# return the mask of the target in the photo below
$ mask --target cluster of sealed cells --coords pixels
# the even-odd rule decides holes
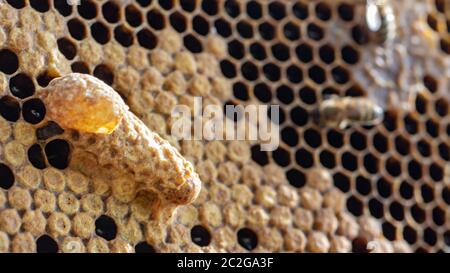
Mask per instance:
[[[281,146],[273,152],[261,152],[258,145],[252,146],[252,159],[261,166],[274,162],[286,170],[287,183],[297,188],[304,187],[308,169],[319,165],[333,173],[334,185],[347,195],[347,209],[356,217],[369,214],[381,221],[385,238],[393,241],[401,237],[417,251],[445,251],[450,244],[450,231],[445,228],[447,213],[445,207],[450,204],[450,188],[444,184],[444,166],[450,159],[450,124],[445,124],[448,113],[448,101],[443,95],[438,81],[431,75],[423,77],[424,93],[417,96],[413,109],[408,112],[387,110],[383,124],[375,127],[359,127],[345,130],[318,127],[312,120],[310,114],[325,97],[335,94],[345,96],[365,96],[367,91],[352,79],[351,71],[359,62],[363,49],[369,42],[361,23],[361,17],[352,1],[333,3],[329,1],[248,1],[140,0],[123,6],[113,1],[107,1],[99,5],[94,1],[81,0],[80,5],[72,6],[65,0],[29,0],[29,5],[39,12],[46,12],[53,8],[65,17],[69,33],[57,41],[59,51],[69,60],[73,71],[92,74],[111,85],[115,82],[113,70],[103,63],[92,68],[77,60],[77,42],[85,39],[90,35],[101,46],[114,39],[125,48],[136,43],[150,50],[157,46],[157,32],[169,26],[180,33],[185,47],[193,53],[203,52],[203,38],[215,32],[226,40],[229,57],[219,61],[223,75],[232,82],[234,100],[225,103],[233,105],[254,102],[280,105]],[[37,86],[45,87],[52,78],[45,72],[34,79],[18,70],[20,61],[12,49],[4,48],[0,50],[0,71],[9,76],[9,88],[12,95],[0,98],[0,114],[8,121],[15,122],[22,116],[25,121],[33,125],[40,124],[45,116],[45,105],[34,96]],[[49,122],[36,130],[38,142],[28,149],[29,162],[36,168],[43,169],[49,165],[64,170],[68,165],[70,146],[68,142],[57,137],[60,128]],[[115,222],[104,214],[96,220],[96,234],[111,241],[117,232]],[[340,21],[351,41],[347,44],[339,45],[326,38],[335,21]],[[248,250],[254,249],[258,243],[257,235],[250,228],[243,228],[237,232],[238,243]],[[212,239],[207,229],[199,225],[191,229],[192,242],[206,247]],[[0,186],[6,190],[14,184],[14,172],[3,162],[0,166]],[[58,246],[51,237],[45,235],[37,239],[37,251],[57,251]],[[19,10],[28,4],[24,0],[6,0],[8,4]],[[141,243],[135,246],[135,251],[155,251],[149,244]],[[445,15],[444,1],[435,0],[436,10]],[[430,15],[428,22],[431,28],[437,29],[436,16]],[[444,52],[450,53],[450,48],[443,38],[441,46]],[[47,135],[47,129],[56,134]]]

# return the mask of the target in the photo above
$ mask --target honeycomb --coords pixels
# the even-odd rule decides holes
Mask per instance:
[[[0,252],[369,252],[449,252],[450,232],[446,225],[450,193],[449,169],[450,143],[449,97],[447,93],[450,46],[450,8],[445,0],[409,1],[390,1],[395,15],[396,35],[384,45],[373,44],[364,26],[364,0],[239,1],[235,0],[82,0],[78,3],[64,0],[4,0],[0,5]],[[80,170],[80,162],[89,166],[89,158],[79,158],[72,148],[81,140],[77,132],[65,130],[47,117],[51,110],[37,94],[54,79],[72,72],[90,74],[114,88],[133,112],[150,130],[159,134],[193,164],[202,182],[202,191],[192,204],[179,206],[167,222],[152,218],[150,198],[138,192],[130,179],[110,182],[99,175]],[[179,104],[193,108],[195,96],[202,96],[204,105],[280,105],[280,146],[273,151],[264,152],[259,141],[177,140],[170,134],[171,110]],[[381,124],[346,128],[321,127],[314,122],[311,113],[330,95],[370,98],[384,106],[384,118]],[[95,138],[81,139],[88,148],[99,145]]]

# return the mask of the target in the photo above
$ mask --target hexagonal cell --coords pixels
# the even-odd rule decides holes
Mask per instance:
[[[417,133],[419,128],[419,122],[416,118],[409,114],[405,116],[403,120],[404,124],[404,127],[409,134],[413,135]]]
[[[444,174],[444,168],[437,163],[431,163],[429,167],[429,175],[432,179],[432,180],[436,182],[440,182],[443,180]]]
[[[363,214],[364,208],[363,202],[357,197],[355,196],[351,196],[347,199],[347,203],[346,203],[348,211],[354,215],[355,216],[360,216]]]
[[[288,166],[291,162],[290,154],[289,151],[288,151],[283,148],[280,147],[273,151],[272,152],[272,157],[276,164],[282,167],[284,167]]]
[[[12,74],[16,72],[19,66],[19,61],[17,55],[12,51],[8,49],[4,49],[0,50],[0,59],[2,60],[0,63],[0,71],[6,74]]]
[[[313,166],[314,164],[314,160],[313,156],[308,150],[301,148],[295,153],[295,158],[298,165],[304,168],[309,168]]]
[[[174,4],[172,0],[158,0],[158,2],[159,6],[166,10],[169,10],[173,8],[174,6]]]
[[[336,167],[336,161],[334,152],[327,150],[322,150],[319,155],[319,159],[322,166],[329,169],[334,169],[332,168]]]
[[[309,9],[307,4],[303,2],[298,1],[292,6],[293,14],[298,18],[301,20],[305,20],[309,15]]]
[[[39,86],[44,87],[46,87],[54,77],[50,75],[48,71],[45,71],[41,73],[36,77],[36,80]]]
[[[247,61],[248,62],[244,62],[241,67],[241,72],[245,79],[250,80],[248,81],[253,81],[259,78],[259,70],[258,68],[253,62]]]
[[[128,24],[133,27],[137,27],[141,25],[143,21],[143,17],[139,8],[132,4],[131,4],[125,7],[125,18]]]
[[[368,173],[375,174],[379,171],[379,159],[372,154],[370,153],[369,153],[365,155],[363,159],[363,163],[365,168]]]
[[[169,16],[169,20],[171,25],[174,29],[180,33],[183,33],[187,28],[187,18],[181,13],[177,11],[176,11]]]
[[[57,40],[57,43],[59,51],[66,57],[66,59],[70,60],[74,59],[77,53],[77,49],[76,46],[70,39],[66,38],[61,38]]]
[[[33,81],[31,77],[24,73],[19,73],[10,79],[9,83],[9,87],[12,94],[17,97],[21,99],[23,99],[32,96],[35,92],[35,86]]]
[[[417,232],[415,229],[408,225],[407,225],[403,227],[403,239],[407,242],[412,245],[415,244],[418,238]]]
[[[331,19],[332,17],[332,10],[328,3],[322,2],[320,2],[316,4],[315,9],[316,17],[321,20],[323,21],[327,21]]]
[[[230,36],[231,36],[232,32],[231,25],[226,20],[219,18],[214,23],[215,28],[218,34],[226,38]]]
[[[383,203],[374,198],[373,198],[368,201],[369,210],[372,216],[378,219],[380,219],[384,217],[384,210]]]
[[[253,38],[254,33],[253,28],[251,24],[245,20],[244,20],[237,23],[236,28],[239,34],[242,38],[248,39]]]
[[[409,140],[405,138],[402,136],[397,136],[394,141],[396,150],[399,154],[404,156],[410,153],[411,149],[410,151],[411,146]]]
[[[341,172],[337,172],[337,173],[333,175],[333,177],[334,185],[343,192],[348,192],[350,189],[351,184],[350,183],[350,179],[346,174]]]
[[[416,180],[420,179],[421,178],[423,173],[422,166],[417,160],[413,159],[409,161],[408,166],[408,172],[410,177]]]
[[[303,187],[306,183],[306,177],[304,173],[297,169],[291,169],[286,172],[286,177],[288,180],[289,184],[293,186],[294,187],[299,188]]]
[[[399,189],[399,193],[402,198],[406,200],[409,200],[414,197],[414,187],[411,185],[412,184],[406,181],[403,181],[400,185]]]
[[[294,93],[291,87],[283,84],[278,87],[277,86],[276,93],[277,99],[284,104],[289,104],[293,102],[294,98]]]
[[[149,11],[146,16],[147,17],[147,21],[150,26],[156,30],[160,30],[165,28],[166,24],[166,19],[164,15],[157,9],[153,9]]]
[[[266,50],[262,44],[257,42],[255,42],[250,45],[249,50],[253,57],[258,60],[264,60],[267,56]]]
[[[307,34],[309,38],[313,40],[318,41],[323,39],[325,34],[324,31],[324,29],[318,25],[314,23],[309,23],[307,27]]]
[[[392,183],[383,177],[382,177],[378,179],[376,183],[378,193],[381,197],[386,198],[390,197],[392,193],[393,189]]]
[[[434,120],[432,119],[430,119],[426,121],[425,125],[427,133],[432,137],[437,138],[439,135],[440,128],[440,124]]]
[[[358,84],[357,83],[352,85],[345,91],[345,96],[356,97],[362,97],[366,96],[367,92]]]
[[[288,80],[292,83],[296,84],[301,82],[303,79],[303,72],[298,66],[294,65],[291,65],[287,67],[286,72],[286,76]]]
[[[269,80],[274,82],[279,80],[281,76],[281,72],[280,67],[273,63],[267,63],[267,64],[263,66],[263,72],[265,77]]]
[[[45,160],[44,151],[43,153],[42,147],[38,144],[34,144],[28,149],[27,153],[29,162],[36,168],[39,169],[45,169],[47,166]]]
[[[329,44],[325,44],[319,48],[319,56],[322,61],[326,64],[330,64],[334,62],[335,58],[335,53],[334,48],[333,46]]]
[[[54,8],[63,16],[67,16],[71,15],[72,11],[72,5],[69,5],[68,1],[64,0],[54,0],[53,3]]]
[[[203,17],[199,15],[197,15],[192,18],[192,26],[195,32],[196,32],[201,35],[206,36],[209,32],[210,30],[209,21],[207,20]]]
[[[246,5],[246,11],[248,16],[253,19],[258,19],[262,17],[262,8],[261,3],[260,3],[257,1],[249,1]]]
[[[321,84],[325,82],[326,80],[326,73],[325,71],[322,67],[317,65],[312,65],[308,70],[308,75],[311,80],[318,84]]]
[[[349,171],[354,171],[358,169],[358,162],[357,157],[351,152],[347,151],[343,153],[341,157],[341,161],[343,168]]]
[[[118,25],[114,30],[114,36],[116,41],[120,44],[125,47],[128,47],[132,45],[134,41],[133,35],[132,31],[123,25]]]
[[[256,98],[260,101],[264,103],[269,103],[272,99],[272,95],[270,87],[267,84],[263,83],[259,83],[254,86],[253,93]]]
[[[364,196],[366,196],[370,194],[372,190],[371,180],[365,177],[360,175],[358,176],[357,176],[355,181],[356,189],[358,193]]]
[[[218,7],[219,2],[217,1],[202,1],[202,5],[201,6],[203,11],[207,14],[212,16],[218,14],[219,10],[219,5]]]
[[[313,58],[313,53],[312,48],[310,45],[306,44],[302,44],[298,46],[297,46],[295,50],[297,57],[299,60],[305,63],[311,62]]]
[[[317,148],[322,145],[322,140],[320,132],[317,131],[317,130],[310,128],[303,132],[303,137],[305,141],[309,146],[313,148]]]
[[[49,0],[30,0],[30,6],[37,11],[43,13],[49,11],[50,7],[50,5]]]
[[[365,27],[360,24],[358,24],[353,27],[351,31],[353,40],[358,44],[361,45],[366,45],[369,41],[369,36]]]
[[[183,41],[184,45],[187,49],[193,53],[199,53],[203,51],[203,46],[201,42],[192,34],[187,34],[187,35],[183,37]]]
[[[373,139],[372,141],[373,145],[378,152],[383,153],[387,152],[389,143],[388,144],[388,140],[383,134],[379,133],[375,133],[377,134],[374,134]]]
[[[303,126],[307,123],[308,119],[309,116],[307,111],[303,108],[299,106],[295,106],[297,107],[292,108],[290,112],[290,116],[293,123],[299,126]]]
[[[331,146],[338,149],[339,148],[341,148],[344,144],[344,137],[342,133],[336,130],[332,129],[330,129],[327,133],[327,141],[329,144]]]
[[[440,47],[442,51],[443,52],[447,54],[450,54],[450,41],[444,38],[443,37],[440,41]]]
[[[441,143],[438,145],[439,155],[442,159],[446,161],[450,161],[450,146],[445,143]]]
[[[220,64],[221,70],[223,75],[228,78],[232,78],[236,77],[236,69],[234,64],[227,60],[224,60],[220,62]]]
[[[349,3],[340,3],[338,6],[337,10],[340,18],[343,20],[348,22],[353,20],[355,14],[355,10],[354,5],[353,5]]]
[[[97,4],[90,0],[80,0],[80,5],[77,6],[77,9],[80,16],[86,19],[92,19],[96,17],[97,15]]]
[[[269,158],[267,152],[262,150],[260,145],[258,144],[251,146],[251,156],[252,160],[261,166],[265,166],[265,165],[269,164]]]
[[[426,184],[425,184],[421,186],[420,191],[421,189],[421,194],[423,202],[428,203],[433,202],[434,200],[434,189],[430,186]]]
[[[83,22],[76,18],[73,18],[67,22],[68,29],[70,34],[73,38],[77,40],[81,40],[85,38],[86,36],[86,28]]]
[[[245,50],[244,46],[239,40],[233,39],[228,44],[228,51],[230,55],[236,59],[242,59],[245,55]]]
[[[341,66],[336,66],[336,67],[332,69],[331,74],[333,78],[334,81],[338,84],[346,84],[350,79],[350,74],[348,70]]]
[[[428,14],[427,17],[427,23],[429,27],[435,31],[439,32],[438,27],[438,19],[432,14]]]
[[[283,29],[283,33],[286,38],[287,39],[293,41],[300,39],[301,37],[300,27],[299,26],[292,22],[288,22],[284,25]]]
[[[264,22],[258,26],[258,30],[260,34],[261,37],[266,40],[270,40],[274,39],[276,30],[275,31],[275,26],[267,22]]]
[[[26,2],[23,0],[6,0],[8,4],[15,8],[16,9],[21,9],[25,7],[26,6]]]
[[[118,5],[114,2],[112,1],[108,1],[102,5],[102,14],[105,20],[110,23],[115,23],[119,21],[121,16],[120,9]]]
[[[2,163],[0,163],[0,188],[7,190],[11,188],[14,184],[15,180],[14,174],[10,167]]]
[[[435,101],[434,105],[434,109],[437,114],[442,117],[445,117],[448,113],[448,109],[449,107],[448,102],[446,99],[442,98],[439,98]]]
[[[299,143],[299,136],[296,129],[292,127],[286,126],[288,127],[283,128],[280,133],[281,133],[281,140],[286,144],[289,146],[294,147]]]
[[[446,211],[443,209],[437,206],[432,211],[432,217],[433,221],[436,225],[441,226],[445,224],[446,220]]]
[[[86,63],[79,61],[77,62],[73,62],[71,66],[72,72],[79,73],[87,74],[91,74],[89,66]]]
[[[347,63],[351,65],[358,63],[360,58],[359,53],[355,48],[350,45],[345,45],[347,46],[343,46],[341,50],[341,56],[343,60]]]
[[[398,127],[398,115],[396,111],[387,111],[384,116],[383,124],[386,129],[387,130],[391,132],[396,130]]]
[[[241,82],[237,82],[233,84],[233,93],[234,97],[242,101],[246,101],[249,100],[249,96],[248,87],[245,83]]]
[[[8,121],[15,122],[20,118],[21,108],[19,102],[14,98],[10,96],[3,96],[0,100],[0,114],[4,119]]]
[[[113,83],[114,79],[114,75],[110,67],[106,65],[102,64],[96,66],[93,72],[93,75],[99,79],[103,81],[107,84],[111,86]]]
[[[208,229],[200,225],[195,225],[197,226],[192,227],[191,232],[191,239],[196,245],[204,247],[209,245],[211,241],[211,234]]]
[[[316,91],[311,87],[307,85],[305,85],[299,89],[299,96],[302,102],[309,105],[315,104],[317,102]]]
[[[35,99],[30,99],[24,102],[22,108],[22,113],[24,120],[31,124],[37,124],[41,122],[44,118],[46,113],[46,109],[44,104],[40,99],[34,98]]]
[[[395,220],[400,221],[404,220],[405,216],[404,208],[402,204],[396,201],[393,201],[389,206],[389,210],[391,215]]]
[[[109,28],[101,22],[95,22],[95,23],[91,25],[91,34],[95,41],[102,45],[107,43],[109,42],[111,38],[111,34]]]
[[[226,0],[224,3],[224,7],[226,12],[230,17],[235,18],[241,13],[241,9],[239,1],[233,0]]]
[[[425,229],[423,235],[424,240],[428,245],[433,246],[437,243],[437,235],[436,231],[429,227]]]
[[[271,50],[272,54],[277,60],[281,61],[285,61],[289,59],[290,57],[290,52],[289,47],[282,43],[277,43],[273,45],[272,44]]]
[[[354,131],[350,136],[350,142],[351,146],[357,150],[359,150],[361,151],[366,149],[367,145],[367,140],[366,135],[358,131]]]

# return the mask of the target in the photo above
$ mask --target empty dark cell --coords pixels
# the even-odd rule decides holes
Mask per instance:
[[[299,26],[296,25],[290,22],[289,22],[284,26],[283,30],[284,36],[288,39],[292,41],[299,39],[301,35]]]
[[[440,182],[443,180],[444,172],[443,168],[436,163],[432,163],[429,167],[429,174],[432,179],[436,182]]]
[[[330,145],[335,148],[339,148],[343,146],[344,145],[343,134],[333,129],[332,129],[328,131],[327,136],[327,140]]]
[[[117,226],[114,220],[110,217],[106,215],[102,215],[96,219],[95,224],[95,231],[97,235],[103,238],[108,241],[110,241],[116,238],[117,230]]]
[[[259,75],[258,67],[253,63],[251,62],[246,62],[242,64],[241,69],[242,74],[244,78],[250,81],[254,81],[254,80],[258,79]]]
[[[350,78],[349,72],[344,68],[340,66],[333,68],[331,72],[333,78],[336,83],[340,84],[344,84],[348,82]]]
[[[435,122],[432,120],[428,120],[426,123],[426,128],[427,132],[430,136],[435,138],[438,137],[439,133],[439,124]]]
[[[299,188],[303,187],[306,183],[306,176],[300,171],[296,169],[290,169],[290,170],[286,172],[286,176],[291,186],[292,185],[294,187]]]
[[[45,149],[45,153],[48,161],[50,165],[58,169],[66,169],[69,163],[70,149],[68,142],[62,139],[55,139],[46,144]]]
[[[370,194],[372,190],[371,181],[367,178],[362,176],[358,176],[356,179],[356,190],[362,195],[366,195]]]
[[[263,39],[267,40],[271,40],[274,38],[275,34],[275,28],[272,24],[265,22],[261,24],[260,24],[258,28],[260,34]]]
[[[156,30],[160,30],[164,28],[165,26],[165,18],[163,14],[158,10],[156,9],[151,9],[147,14],[147,20],[149,25]]]
[[[8,121],[14,122],[18,120],[20,118],[20,114],[21,110],[19,102],[14,98],[9,96],[5,96],[0,99],[0,114],[2,117]]]
[[[380,196],[386,198],[388,198],[392,193],[392,184],[388,181],[382,177],[378,179],[376,184],[377,186],[377,190]]]
[[[312,88],[308,86],[304,86],[299,90],[299,94],[300,98],[302,101],[303,102],[310,105],[316,103],[317,100],[316,95],[316,91]]]
[[[443,143],[440,143],[438,147],[439,150],[439,154],[442,159],[446,161],[450,161],[450,148],[447,144]]]
[[[38,144],[34,144],[28,149],[28,153],[27,151],[29,161],[35,168],[40,169],[44,169],[46,168],[46,164],[44,154],[42,149],[40,145]]]
[[[173,8],[174,4],[173,5],[173,0],[159,0],[158,2],[159,6],[166,10],[169,10]]]
[[[300,83],[303,79],[303,74],[302,70],[298,67],[294,65],[290,65],[286,70],[286,75],[288,80],[292,83],[297,84],[295,83]]]
[[[425,210],[421,208],[416,204],[411,207],[410,212],[411,215],[414,220],[415,221],[419,224],[423,223],[426,219],[426,214]]]
[[[238,16],[241,12],[240,5],[238,1],[234,0],[226,0],[224,4],[224,5],[225,10],[229,16],[234,18]]]
[[[93,75],[106,83],[106,84],[111,85],[113,84],[114,79],[114,75],[112,71],[107,65],[102,65],[103,64],[96,66],[96,67],[93,72]]]
[[[192,23],[194,31],[195,31],[199,34],[204,36],[208,34],[209,32],[209,23],[206,19],[199,15],[198,15],[193,18]]]
[[[359,55],[358,51],[351,46],[347,45],[348,46],[344,46],[341,50],[341,55],[343,60],[347,63],[352,65],[358,63],[359,59]]]
[[[258,19],[262,17],[262,9],[261,4],[257,1],[251,1],[247,3],[246,7],[246,11],[249,17],[254,19]]]
[[[418,121],[411,116],[410,115],[406,115],[404,119],[404,125],[407,132],[412,135],[416,134],[418,131]]]
[[[426,203],[432,202],[434,199],[434,189],[427,185],[422,185],[421,188],[421,193],[423,201]]]
[[[354,41],[360,45],[364,45],[368,43],[369,39],[367,31],[364,26],[359,25],[357,25],[352,28],[352,37]]]
[[[268,155],[266,151],[262,151],[262,147],[259,145],[255,145],[251,147],[251,156],[253,161],[254,161],[261,166],[264,166],[268,164],[269,163],[269,159]]]
[[[50,121],[46,123],[47,124],[37,129],[36,130],[36,136],[38,140],[45,140],[54,136],[62,134],[64,131],[56,122]]]
[[[156,46],[158,42],[156,35],[151,31],[148,29],[141,29],[137,34],[137,38],[140,45],[145,48],[150,49],[154,49]]]
[[[396,202],[392,202],[390,206],[389,205],[389,210],[392,217],[398,221],[402,221],[404,218],[404,209],[402,205],[400,203]]]
[[[422,166],[415,160],[413,160],[408,163],[408,172],[411,178],[415,179],[416,180],[420,179],[422,176]]]
[[[294,94],[292,88],[286,85],[281,85],[276,89],[276,93],[277,99],[281,102],[285,104],[289,104],[293,102],[294,98]],[[267,89],[269,88],[267,85]]]
[[[54,0],[53,3],[55,9],[63,16],[69,16],[72,12],[72,7],[68,2],[70,1],[64,0]]]
[[[57,253],[59,249],[57,242],[51,237],[47,235],[41,235],[36,241],[36,249],[37,253]]]
[[[336,165],[335,157],[333,153],[327,150],[323,150],[319,155],[319,159],[321,164],[326,168],[331,169],[335,167]]]
[[[285,61],[289,59],[290,57],[290,55],[289,48],[285,45],[281,43],[276,43],[278,44],[274,44],[271,48],[273,57],[274,56],[277,59],[281,61]]]
[[[363,204],[361,200],[354,196],[350,196],[347,200],[347,203],[346,203],[348,211],[354,215],[355,216],[361,216],[363,213]]]
[[[303,44],[296,47],[295,51],[298,59],[303,62],[306,63],[312,61],[313,55],[312,47],[306,44]]]
[[[307,27],[307,33],[308,37],[312,39],[317,41],[321,40],[324,36],[324,32],[322,28],[314,23],[309,23],[309,24]]]
[[[135,249],[135,253],[156,253],[156,251],[154,247],[146,242],[141,242],[137,244],[136,243]]]
[[[133,34],[131,30],[122,25],[118,25],[114,30],[114,36],[117,42],[121,44],[122,46],[127,47],[131,46],[133,43]]]
[[[435,0],[434,3],[436,8],[438,12],[443,13],[447,12],[446,11],[446,8],[448,8],[448,5],[446,1],[444,0]]]
[[[304,168],[309,168],[313,166],[314,162],[313,156],[311,153],[304,149],[299,149],[296,153],[295,155],[296,161],[298,165]]]
[[[108,27],[103,24],[104,23],[99,22],[95,22],[95,23],[91,25],[91,34],[94,39],[100,44],[105,44],[109,42],[111,38],[110,32]]]
[[[368,246],[367,248],[368,243],[367,239],[363,237],[358,237],[352,240],[352,252],[355,253],[368,253]]]
[[[68,39],[66,38],[61,38],[57,40],[57,43],[59,51],[67,58],[65,59],[71,60],[76,56],[77,52],[77,50],[75,44]]]
[[[248,250],[252,250],[256,248],[258,244],[258,238],[255,232],[252,230],[248,228],[241,228],[237,233],[238,243],[244,248]]]
[[[315,83],[320,84],[324,83],[326,81],[326,77],[325,70],[319,66],[317,65],[313,65],[315,66],[310,67],[308,71],[309,78],[315,82]]]
[[[441,39],[440,42],[440,46],[442,51],[447,54],[450,54],[450,41],[444,40],[446,39]]]
[[[286,150],[280,147],[279,148],[275,150],[272,152],[272,156],[274,160],[279,166],[284,167],[288,166],[290,163],[291,162],[290,155],[289,151]]]
[[[214,15],[218,13],[219,9],[218,5],[219,1],[217,1],[203,0],[202,3],[201,8],[202,6],[203,11],[209,15]]]
[[[18,58],[16,54],[13,52],[7,49],[4,49],[0,50],[0,71],[6,74],[12,74],[16,72],[18,68],[19,64]]]
[[[330,45],[326,44],[319,49],[319,55],[322,61],[327,64],[331,64],[335,59],[335,55],[334,48]]]
[[[260,43],[254,43],[250,45],[250,52],[255,59],[260,60],[264,60],[267,56],[265,49]]]
[[[248,89],[247,85],[241,82],[237,82],[233,84],[233,91],[234,97],[238,99],[243,101],[247,101],[249,98]]]
[[[415,105],[416,110],[421,114],[425,114],[427,112],[428,106],[427,99],[422,96],[420,94],[416,96]]]
[[[428,14],[427,18],[427,22],[430,27],[431,28],[436,31],[438,31],[438,22],[436,17],[431,14]]]
[[[441,226],[445,224],[446,218],[446,214],[445,210],[442,209],[438,207],[437,207],[433,209],[432,214],[433,221],[436,225]]]
[[[136,0],[136,1],[141,7],[145,7],[149,6],[152,2],[152,0]]]
[[[296,2],[298,3],[294,4],[292,8],[293,10],[294,15],[298,18],[302,20],[305,20],[309,15],[308,7],[307,4],[300,2]]]
[[[119,6],[115,3],[111,1],[107,1],[102,7],[102,13],[105,20],[111,23],[115,23],[119,21],[120,17],[120,10]]]
[[[384,237],[389,240],[391,241],[395,241],[396,239],[396,227],[390,223],[388,222],[384,222],[382,225],[382,229]]]
[[[275,64],[273,63],[269,63],[263,66],[263,71],[266,78],[271,81],[275,81],[274,82],[279,80],[281,76],[281,72],[279,67]]]
[[[23,99],[32,96],[35,92],[35,87],[32,79],[27,75],[23,73],[20,73],[10,79],[9,86],[10,89],[12,94],[17,97]]]
[[[246,38],[252,38],[254,34],[253,31],[252,25],[245,21],[242,21],[237,24],[237,30],[241,37]]]
[[[203,47],[201,42],[193,35],[191,34],[187,34],[183,39],[184,45],[187,49],[193,53],[200,53],[203,51]]]
[[[350,142],[351,146],[357,150],[362,150],[366,149],[367,145],[366,136],[363,134],[357,131],[356,131],[352,133],[350,137]]]
[[[245,50],[244,46],[240,41],[236,40],[233,40],[228,43],[228,51],[231,56],[237,59],[241,59],[243,58],[245,54]]]
[[[411,227],[407,225],[403,229],[403,236],[404,240],[410,244],[414,244],[417,240],[417,232]]]
[[[17,9],[21,9],[25,7],[26,3],[25,4],[25,0],[6,0],[8,4]]]
[[[25,101],[22,108],[22,112],[24,120],[32,124],[37,124],[40,122],[44,119],[46,113],[46,109],[44,104],[40,99],[36,98]]]
[[[293,123],[299,126],[303,126],[307,123],[308,119],[308,113],[306,110],[299,106],[295,106],[292,110],[291,109],[290,116]]]
[[[369,153],[365,155],[363,161],[364,166],[367,172],[373,174],[377,173],[379,169],[379,162],[378,158],[373,155]]]
[[[194,11],[196,8],[196,1],[194,0],[180,0],[180,4],[183,10],[190,12]]]
[[[321,144],[322,146],[322,141],[321,136],[319,132],[313,129],[309,129],[304,131],[303,135],[306,143],[313,148],[318,148]]]
[[[130,26],[135,27],[137,27],[141,25],[143,21],[142,15],[140,11],[136,6],[132,5],[128,5],[125,9],[125,16],[126,20]]]
[[[344,168],[350,171],[354,171],[358,168],[358,164],[356,156],[349,152],[346,152],[342,154],[342,156],[341,161]]]
[[[211,241],[211,235],[209,231],[204,227],[200,225],[195,225],[191,230],[191,240],[197,245],[204,247],[209,245]]]
[[[437,242],[437,236],[436,232],[432,229],[430,228],[426,228],[424,231],[424,241],[430,245],[430,246],[434,246]]]
[[[399,190],[400,194],[401,197],[408,200],[412,198],[414,193],[414,188],[408,182],[404,181],[403,181],[400,186]]]
[[[97,7],[95,3],[90,0],[80,0],[80,5],[78,5],[77,9],[79,14],[84,18],[87,19],[93,19],[97,14]]]
[[[269,103],[272,99],[272,94],[270,88],[267,84],[263,83],[258,83],[260,84],[255,85],[253,91],[255,97],[260,101],[264,103]]]
[[[269,4],[268,8],[270,16],[276,20],[280,20],[286,17],[286,10],[284,4],[281,3],[283,2],[273,2]]]
[[[379,219],[383,217],[384,217],[384,209],[383,204],[379,201],[376,199],[374,198],[370,200],[368,204],[369,206],[369,210],[372,216]]]
[[[341,3],[338,7],[338,13],[340,18],[345,21],[352,21],[354,17],[354,6],[350,4],[346,3]]]
[[[187,26],[187,22],[185,16],[179,12],[174,12],[174,13],[170,15],[169,19],[170,23],[174,29],[180,33],[186,31]]]
[[[385,113],[383,123],[384,127],[389,131],[393,131],[397,129],[397,116],[396,112],[392,111],[389,111]]]
[[[434,105],[435,105],[435,111],[438,115],[443,117],[447,115],[448,113],[448,104],[446,100],[442,98],[441,98],[437,100]]]
[[[429,75],[425,75],[427,76],[424,76],[423,81],[424,85],[431,93],[435,93],[438,89],[438,84],[437,80],[433,77]]]
[[[362,87],[357,84],[355,84],[348,88],[345,92],[345,96],[354,97],[361,97],[366,95],[366,93],[364,89],[362,89]]]
[[[43,12],[42,13],[49,11],[50,7],[48,0],[30,0],[30,4],[32,8],[39,12]]]
[[[401,136],[397,136],[395,139],[395,144],[396,150],[399,154],[403,155],[406,155],[410,153],[410,144],[408,140]]]
[[[8,166],[2,163],[0,163],[0,188],[4,189],[5,190],[10,189],[13,185],[15,181],[14,173],[12,171]]]
[[[232,78],[236,77],[236,69],[234,65],[234,64],[227,60],[224,60],[220,62],[220,64],[221,70],[223,75],[228,78]]]
[[[288,145],[292,147],[295,147],[298,143],[299,141],[299,137],[297,132],[294,128],[290,127],[286,127],[281,131],[282,141]]]
[[[387,171],[391,176],[396,177],[400,175],[401,173],[401,163],[397,160],[393,158],[390,158],[386,160],[386,162],[385,167]]]
[[[46,72],[43,72],[37,76],[36,80],[39,86],[44,87],[48,86],[48,85],[50,82],[54,77],[50,75],[48,71],[44,71]],[[73,67],[73,64],[72,65]]]
[[[344,174],[339,172],[337,172],[333,177],[334,185],[338,188],[343,192],[348,192],[350,189],[350,178]]]
[[[76,62],[72,63],[71,68],[73,72],[77,73],[90,74],[90,70],[88,65],[86,63],[79,61],[80,62]]]
[[[67,24],[69,31],[70,35],[75,39],[80,40],[84,39],[86,36],[86,29],[84,23],[79,20],[75,18],[68,21]]]
[[[387,151],[388,147],[388,141],[386,137],[380,133],[376,133],[374,136],[373,140],[373,144],[377,151],[381,152],[379,153],[384,153]]]
[[[318,3],[315,8],[316,16],[318,18],[321,20],[326,21],[330,20],[332,13],[331,9],[328,4],[324,3]]]

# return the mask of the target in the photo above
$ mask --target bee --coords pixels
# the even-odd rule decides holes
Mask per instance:
[[[389,3],[389,0],[365,0],[365,26],[368,32],[369,40],[379,44],[383,44],[394,39],[395,33],[395,18],[394,13],[392,7]]]
[[[328,126],[337,127],[341,129],[344,129],[351,125],[362,125],[362,126],[379,124],[383,120],[384,114],[382,107],[378,105],[373,101],[365,97],[341,97],[334,95],[323,101],[313,112],[313,117],[317,124],[322,127]]]

